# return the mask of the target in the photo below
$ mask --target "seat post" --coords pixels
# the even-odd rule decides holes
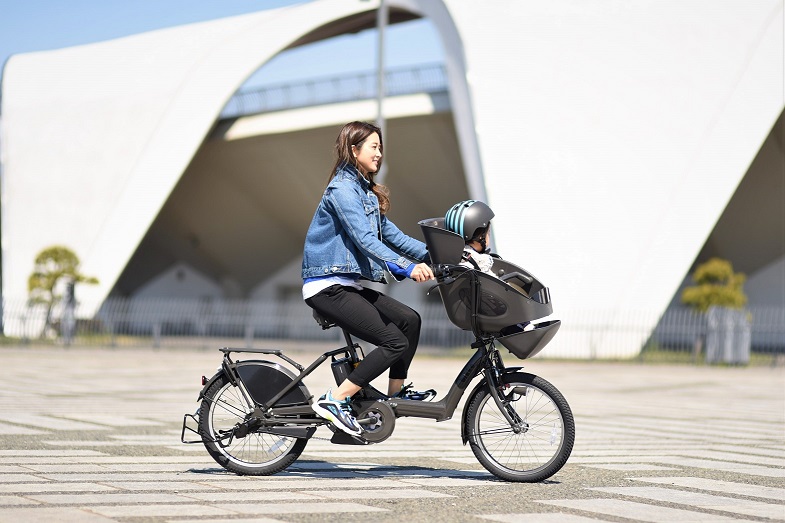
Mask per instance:
[[[354,344],[349,332],[346,329],[342,328],[342,331],[348,348],[349,347],[353,347]]]

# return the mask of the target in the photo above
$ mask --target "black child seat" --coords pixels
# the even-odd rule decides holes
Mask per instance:
[[[532,330],[523,330],[522,324],[550,315],[553,311],[548,290],[532,275],[519,266],[499,258],[494,259],[493,268],[496,277],[459,265],[465,242],[459,235],[444,228],[444,218],[433,218],[419,221],[430,255],[432,264],[447,267],[449,276],[439,275],[438,289],[450,321],[462,330],[473,330],[476,336],[493,337],[499,341],[513,354],[521,359],[529,358],[541,351],[557,332],[561,324],[559,320],[546,321],[534,324]],[[476,307],[476,319],[473,327],[473,293],[478,291],[479,298]],[[473,288],[473,281],[477,281],[477,287]]]

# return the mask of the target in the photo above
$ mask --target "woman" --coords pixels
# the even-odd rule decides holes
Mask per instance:
[[[421,319],[414,310],[383,294],[360,285],[361,280],[384,282],[384,270],[388,269],[398,281],[408,276],[418,282],[435,279],[427,263],[428,254],[423,243],[402,233],[386,216],[390,203],[386,187],[375,183],[374,178],[381,165],[383,146],[380,128],[365,122],[350,122],[341,129],[335,145],[336,159],[327,187],[317,208],[306,236],[303,260],[303,295],[305,302],[322,316],[331,320],[357,337],[377,346],[360,363],[337,389],[327,391],[312,407],[319,416],[331,421],[337,428],[351,435],[360,435],[362,430],[350,409],[350,397],[389,368],[388,395],[395,396],[407,392],[403,385],[418,343]]]

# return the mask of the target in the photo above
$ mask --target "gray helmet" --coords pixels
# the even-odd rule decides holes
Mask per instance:
[[[447,212],[445,216],[445,228],[460,235],[465,241],[469,241],[473,239],[478,229],[484,229],[488,227],[492,218],[495,216],[494,212],[483,202],[475,200],[466,200],[453,205]]]

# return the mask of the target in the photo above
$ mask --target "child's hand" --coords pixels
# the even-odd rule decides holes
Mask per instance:
[[[418,282],[422,282],[435,279],[433,272],[428,264],[424,263],[421,263],[416,265],[412,271],[411,276],[412,279]]]

